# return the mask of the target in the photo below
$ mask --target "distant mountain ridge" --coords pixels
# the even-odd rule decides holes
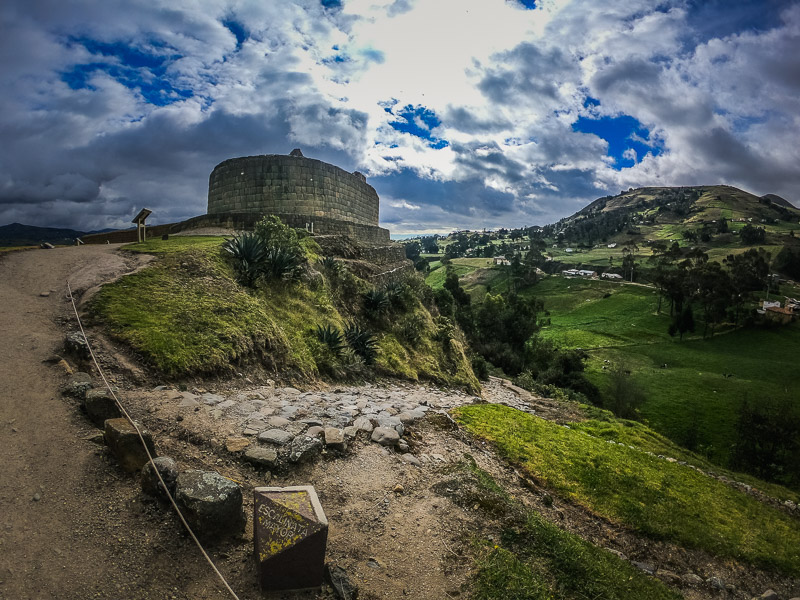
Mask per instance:
[[[770,223],[778,221],[800,221],[800,210],[784,198],[770,193],[760,197],[732,186],[716,185],[710,186],[660,187],[632,188],[617,195],[598,198],[573,215],[558,222],[562,228],[594,220],[618,219],[617,215],[627,213],[641,224],[646,223],[656,227],[671,224],[677,224],[690,227],[723,219],[751,223]]]
[[[632,188],[615,196],[600,197],[566,220],[577,217],[623,209],[647,210],[653,208],[669,213],[681,207],[696,220],[722,218],[777,218],[784,213],[783,209],[788,209],[800,216],[800,210],[787,200],[774,194],[768,194],[760,197],[732,186],[724,185],[707,186],[653,187]],[[777,213],[772,216],[769,212]]]
[[[90,233],[98,233],[115,230],[113,229],[105,229],[98,231],[87,232],[64,228],[39,227],[15,223],[0,227],[0,246],[13,246],[36,245],[46,242],[53,244],[75,244],[75,239]]]

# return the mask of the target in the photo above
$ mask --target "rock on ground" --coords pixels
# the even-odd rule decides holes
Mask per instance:
[[[155,496],[166,501],[167,497],[156,474],[156,469],[161,476],[169,492],[174,495],[176,482],[178,475],[178,469],[177,464],[171,457],[158,457],[153,460],[153,465],[149,462],[142,467],[141,480],[142,490],[149,495]],[[155,469],[152,467],[155,463]]]
[[[103,426],[106,420],[111,419],[120,418],[122,414],[110,391],[106,388],[100,388],[87,390],[83,405],[89,419],[97,426]]]
[[[105,423],[104,439],[122,468],[128,472],[135,472],[142,468],[148,461],[147,454],[134,426],[125,418],[108,419]],[[150,433],[140,427],[145,442],[152,456],[156,455],[152,437]]]
[[[394,446],[400,441],[400,434],[394,429],[386,427],[378,427],[373,430],[371,437],[372,441],[384,446]]]
[[[176,482],[176,501],[182,510],[187,521],[198,536],[209,539],[239,534],[243,530],[246,520],[242,508],[243,499],[241,490],[237,484],[217,473],[197,470],[188,470],[178,475]]]
[[[314,458],[322,449],[322,443],[319,438],[306,435],[296,437],[292,442],[289,456],[289,460],[294,463],[305,462]]]

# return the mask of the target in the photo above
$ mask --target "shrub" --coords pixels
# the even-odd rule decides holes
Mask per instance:
[[[398,335],[411,344],[418,344],[422,339],[422,335],[425,329],[426,321],[421,315],[409,315],[400,322],[398,329]]]
[[[261,273],[267,253],[267,248],[262,239],[253,233],[245,232],[225,241],[222,247],[232,258],[239,282],[243,285],[252,287]]]
[[[472,368],[475,375],[480,381],[485,381],[489,379],[489,374],[488,363],[481,355],[477,355],[472,358],[471,363]]]
[[[367,365],[374,363],[377,356],[377,341],[371,332],[358,326],[357,324],[351,323],[346,328],[344,334],[346,340],[353,352],[362,358]]]
[[[331,274],[336,274],[340,271],[341,267],[341,263],[335,260],[334,256],[325,256],[320,262],[321,268]]]
[[[270,215],[265,217],[255,225],[254,234],[260,238],[268,248],[282,248],[290,251],[297,256],[303,256],[303,249],[300,242],[300,237],[297,230],[283,223],[280,218],[274,215]]]
[[[638,409],[644,402],[646,398],[642,389],[631,377],[630,371],[624,363],[615,363],[610,371],[610,377],[605,399],[604,407],[619,417],[629,419],[636,419],[638,415]]]

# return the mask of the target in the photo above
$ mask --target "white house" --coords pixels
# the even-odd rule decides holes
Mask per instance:
[[[623,279],[621,275],[614,273],[610,273],[606,272],[601,275],[602,278],[604,278],[612,280],[619,280]]]
[[[617,247],[617,243],[611,243],[607,245],[607,248],[612,249]]]
[[[762,308],[765,310],[772,307],[780,308],[782,302],[778,301],[770,301],[764,300],[762,304]]]
[[[568,248],[565,249],[565,252],[568,253],[572,253],[573,251],[573,249],[568,247]]]
[[[596,271],[589,270],[569,269],[562,271],[562,276],[573,277],[596,277],[597,274]]]
[[[495,265],[505,265],[507,266],[511,264],[509,260],[503,255],[501,255],[493,257],[493,261]]]

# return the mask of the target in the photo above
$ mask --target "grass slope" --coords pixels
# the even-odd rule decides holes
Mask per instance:
[[[230,369],[232,364],[268,347],[285,356],[288,350],[287,339],[260,302],[237,285],[230,270],[226,268],[220,253],[221,238],[203,238],[197,241],[187,238],[177,238],[174,243],[163,243],[159,240],[131,246],[134,251],[159,253],[164,257],[157,263],[102,288],[93,301],[92,313],[107,323],[113,335],[128,344],[157,369],[169,375]],[[300,367],[289,360],[289,367]]]
[[[356,316],[350,312],[359,303],[359,294],[370,286],[348,273],[341,273],[342,283],[317,274],[312,283],[297,281],[273,281],[254,290],[248,290],[237,283],[232,269],[221,253],[221,237],[196,236],[156,240],[126,246],[127,250],[156,254],[158,258],[153,265],[104,287],[93,300],[92,311],[96,318],[107,324],[114,336],[128,344],[150,364],[166,374],[175,376],[226,371],[241,363],[260,363],[287,376],[314,377],[322,373],[346,375],[339,367],[331,368],[333,357],[317,339],[316,330],[318,325],[330,325],[340,330]],[[378,349],[376,367],[379,372],[415,380],[426,379],[475,391],[481,389],[458,339],[442,339],[432,317],[420,300],[411,291],[406,310],[387,315],[379,321],[366,324],[375,333]]]
[[[570,429],[502,405],[473,405],[454,409],[455,417],[469,432],[493,442],[501,454],[512,463],[521,466],[541,483],[602,516],[629,526],[648,536],[706,550],[718,555],[742,559],[756,565],[794,575],[800,574],[800,526],[796,520],[738,491],[676,463],[670,463],[626,446],[612,445],[583,431]]]
[[[477,567],[473,580],[474,600],[533,600],[602,598],[608,600],[676,600],[680,597],[657,580],[651,578],[618,557],[558,527],[510,496],[484,471],[478,468],[471,456],[466,461],[450,467],[453,478],[436,486],[460,505],[482,511],[487,521],[499,520],[503,523],[499,543],[477,538],[473,544]]]

